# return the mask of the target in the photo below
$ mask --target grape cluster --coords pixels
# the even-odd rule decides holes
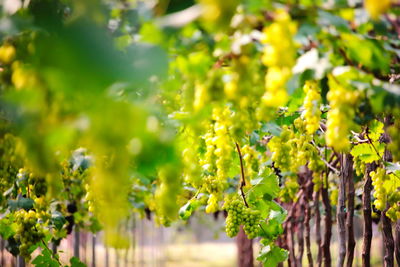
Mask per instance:
[[[282,131],[280,136],[275,136],[269,141],[268,146],[272,154],[272,160],[277,168],[283,171],[288,171],[297,172],[299,167],[309,163],[309,168],[314,171],[320,171],[324,165],[319,158],[318,152],[311,143],[312,136],[305,133],[306,126],[303,120],[300,117],[293,121],[298,131],[294,132],[292,128],[287,126],[282,126]]]
[[[337,151],[343,152],[348,151],[350,147],[350,143],[348,139],[348,135],[353,122],[352,121],[355,114],[354,107],[355,107],[359,97],[358,91],[353,91],[338,83],[334,77],[330,75],[329,80],[329,87],[330,89],[327,96],[330,105],[330,109],[328,112],[327,119],[326,142],[328,146],[333,147]]]
[[[306,126],[304,122],[301,118],[298,118],[293,122],[298,130],[298,133],[292,132],[292,138],[288,141],[291,148],[290,152],[291,162],[290,170],[293,172],[297,172],[298,168],[301,166],[306,165],[312,155],[314,148],[310,143],[311,139],[311,135],[307,135],[304,131]]]
[[[375,199],[374,204],[377,210],[384,211],[386,207],[387,198],[387,194],[386,190],[384,186],[384,183],[387,178],[386,172],[385,169],[381,168],[377,168],[375,171],[371,171],[370,174],[372,180],[372,184],[374,187],[375,191],[373,195]]]
[[[17,227],[15,237],[20,243],[19,249],[20,255],[29,260],[31,251],[30,250],[31,247],[39,242],[45,237],[45,233],[43,228],[38,222],[39,216],[36,212],[32,210],[26,211],[22,209],[16,212],[16,219]]]
[[[208,199],[206,209],[205,211],[208,213],[213,213],[217,211],[218,211],[219,207],[218,203],[220,199],[220,195],[222,194],[216,193],[212,194],[211,193]]]
[[[288,13],[283,10],[277,10],[275,17],[275,22],[271,24],[263,30],[264,35],[263,42],[265,45],[262,61],[264,65],[268,67],[268,70],[265,79],[266,87],[266,91],[262,99],[264,104],[269,107],[279,107],[285,104],[288,99],[288,95],[285,86],[291,75],[291,67],[295,64],[296,52],[296,45],[294,42],[293,37],[296,32],[296,25],[292,22]]]
[[[214,132],[213,127],[210,127],[206,133],[203,137],[206,146],[206,150],[203,157],[200,162],[204,170],[210,173],[214,172],[216,167],[215,166],[215,157],[214,152],[216,148],[213,141]]]
[[[296,197],[296,193],[298,192],[299,188],[299,184],[297,181],[297,175],[288,173],[290,174],[284,176],[283,178],[284,180],[283,185],[280,190],[278,196],[281,201],[285,203],[288,203],[293,201]]]
[[[244,211],[242,218],[243,216],[243,228],[245,232],[249,239],[251,239],[256,238],[259,234],[260,228],[259,224],[261,220],[261,215],[260,211],[256,210],[253,210],[249,208],[245,208]]]
[[[359,157],[354,157],[353,160],[353,168],[355,169],[356,173],[358,176],[362,176],[365,173],[366,167],[365,161],[364,163]]]
[[[246,168],[246,172],[247,178],[248,176],[250,180],[258,173],[259,167],[259,156],[257,151],[252,147],[248,145],[244,145],[242,148],[243,158]]]
[[[386,213],[386,214],[391,220],[395,222],[400,219],[400,190],[398,189],[395,191],[390,194],[389,193],[388,200],[389,208]]]
[[[320,108],[321,98],[317,84],[315,81],[306,81],[305,85],[304,85],[303,89],[306,94],[304,101],[304,105],[303,103],[304,109],[302,116],[306,123],[306,129],[307,133],[311,135],[315,133],[319,128],[319,122],[321,114]]]
[[[158,176],[160,183],[155,193],[155,200],[157,204],[156,209],[157,218],[160,223],[164,225],[169,225],[169,223],[175,219],[178,213],[179,208],[177,204],[177,197],[180,191],[180,184],[181,182],[179,178],[178,170],[171,165],[165,165],[158,170]]]
[[[212,140],[215,147],[214,153],[216,157],[216,166],[217,170],[216,175],[218,180],[225,181],[228,177],[228,172],[232,161],[233,143],[229,136],[229,132],[228,129],[231,124],[229,119],[230,117],[230,111],[228,107],[224,108],[225,109],[216,108],[213,110],[213,114],[212,116],[215,121],[214,128],[215,135]]]
[[[272,152],[272,156],[271,158],[277,168],[281,169],[282,171],[291,169],[291,160],[290,155],[291,147],[289,143],[291,142],[289,142],[293,137],[293,133],[287,126],[283,126],[282,129],[280,136],[275,136],[268,142],[268,146],[271,152]]]
[[[224,209],[227,211],[228,215],[226,219],[226,227],[225,231],[226,231],[228,237],[233,237],[237,235],[240,229],[240,225],[242,224],[245,207],[241,199],[237,196],[236,196],[226,200],[224,204]]]
[[[182,144],[184,148],[181,153],[182,157],[183,167],[183,174],[185,182],[186,182],[196,188],[200,187],[201,179],[201,170],[198,164],[198,151],[197,136],[194,130],[190,128],[186,128],[182,136]]]
[[[28,183],[29,183],[31,190],[32,194],[38,197],[46,195],[47,191],[47,186],[45,178],[43,177],[38,176],[33,173],[29,173]],[[24,169],[20,169],[19,175],[23,175]]]
[[[238,195],[236,195],[227,199],[224,204],[224,209],[227,211],[228,215],[226,219],[226,232],[229,237],[233,237],[237,235],[240,229],[241,224],[245,232],[249,239],[256,238],[259,234],[259,224],[262,218],[260,212],[244,206],[243,201]]]

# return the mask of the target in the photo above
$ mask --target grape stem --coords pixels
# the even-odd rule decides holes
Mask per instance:
[[[320,158],[330,170],[332,170],[335,174],[339,175],[340,173],[340,171],[327,161],[326,161],[322,155],[322,153],[319,147],[315,144],[314,140],[312,140],[311,143],[318,151],[321,157]]]
[[[246,184],[245,176],[244,171],[243,161],[241,151],[239,146],[237,142],[235,142],[236,146],[240,161],[241,173],[240,190],[241,195],[243,199],[245,205],[248,209],[249,206],[246,200],[245,195],[243,189],[243,188]]]
[[[244,171],[243,161],[241,152],[240,147],[236,141],[235,143],[239,157],[240,161],[241,173],[240,192],[243,200],[246,207],[249,208],[249,206],[246,200],[245,194],[244,193],[243,188],[246,184],[245,176]],[[261,224],[258,224],[262,231],[266,234],[266,232],[262,226]]]

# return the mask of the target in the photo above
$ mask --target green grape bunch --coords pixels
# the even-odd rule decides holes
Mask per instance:
[[[240,199],[239,196],[234,196],[236,197],[229,198],[225,201],[224,205],[224,209],[227,211],[228,215],[226,219],[226,226],[225,230],[228,237],[233,237],[237,235],[240,229],[240,225],[242,224],[245,207],[243,203]]]
[[[373,195],[375,199],[374,204],[377,210],[384,211],[386,207],[387,195],[386,189],[383,187],[384,183],[387,178],[385,169],[381,168],[377,168],[375,171],[371,171],[370,174],[372,180],[372,184],[374,187],[375,191]]]
[[[17,241],[19,241],[20,245],[19,247],[20,255],[26,259],[30,259],[31,247],[38,243],[42,241],[45,236],[45,231],[41,224],[38,223],[38,219],[40,218],[39,214],[32,210],[27,211],[23,209],[16,212],[16,221],[17,227],[15,236],[14,236]]]
[[[239,195],[235,195],[226,199],[223,207],[228,213],[226,220],[226,225],[225,230],[228,237],[233,237],[237,235],[240,229],[240,226],[243,225],[243,229],[250,240],[259,235],[260,226],[259,225],[262,219],[260,211],[245,206],[242,200]]]

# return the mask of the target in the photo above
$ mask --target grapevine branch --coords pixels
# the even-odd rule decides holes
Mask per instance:
[[[241,195],[243,199],[244,203],[247,208],[249,208],[249,206],[246,199],[243,189],[243,188],[246,184],[243,161],[241,152],[240,147],[236,141],[235,143],[239,157],[240,161],[241,172],[241,176],[240,189]],[[263,225],[259,224],[260,227],[263,232],[266,233],[266,232],[262,226]]]
[[[246,184],[244,170],[244,168],[242,156],[240,148],[237,142],[235,142],[236,146],[240,161],[241,173],[240,189],[240,192],[243,199],[244,203],[246,207],[249,207],[248,203],[247,203],[243,189],[243,188]]]

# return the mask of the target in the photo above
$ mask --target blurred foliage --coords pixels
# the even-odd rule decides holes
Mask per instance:
[[[389,116],[398,126],[400,52],[399,27],[395,22],[400,10],[388,1],[338,1],[274,1],[270,0],[216,1],[205,0],[193,1],[172,0],[144,1],[14,0],[0,5],[0,117],[1,207],[0,234],[11,241],[13,251],[37,249],[40,238],[28,246],[16,229],[20,226],[11,219],[22,210],[35,211],[34,222],[42,229],[47,241],[60,242],[76,225],[94,231],[105,230],[105,243],[119,249],[130,245],[119,224],[134,211],[144,215],[155,214],[158,223],[168,225],[179,217],[186,220],[196,211],[214,212],[225,209],[221,203],[239,192],[246,205],[245,214],[260,214],[260,221],[241,219],[246,229],[260,237],[262,247],[258,259],[266,266],[274,266],[288,257],[288,252],[274,243],[283,230],[286,212],[281,206],[282,202],[295,202],[299,186],[295,178],[298,171],[306,166],[313,171],[315,188],[326,186],[321,179],[326,158],[346,147],[361,165],[376,161],[384,167],[390,164],[381,157],[387,145],[379,139],[383,131],[375,121]],[[387,168],[390,182],[385,182],[391,207],[398,207],[396,183],[392,181],[399,170]],[[45,250],[31,263],[57,265],[59,259]],[[357,138],[367,132],[373,141],[357,144]],[[394,143],[399,141],[399,134],[392,129],[390,133]],[[81,266],[77,259],[71,259],[70,266]],[[336,189],[334,180],[330,190],[333,195]],[[397,218],[397,210],[391,210],[392,217]],[[327,134],[320,124],[328,126]]]

